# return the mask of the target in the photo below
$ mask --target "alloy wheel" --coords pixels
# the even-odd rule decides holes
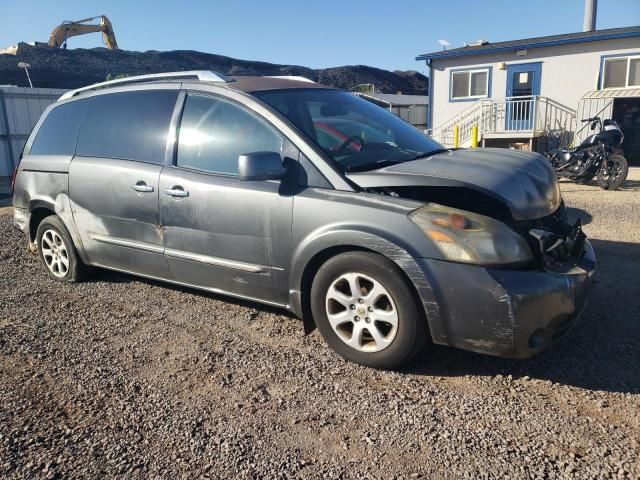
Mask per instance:
[[[396,335],[398,327],[398,313],[393,298],[384,286],[376,280],[361,273],[352,272],[343,274],[329,286],[325,299],[327,316],[332,329],[341,340],[354,349],[363,352],[378,352],[389,346],[393,341]]]
[[[47,229],[42,236],[40,247],[45,264],[51,273],[57,277],[61,278],[66,276],[69,271],[69,258],[67,248],[62,238],[58,232],[52,229]]]

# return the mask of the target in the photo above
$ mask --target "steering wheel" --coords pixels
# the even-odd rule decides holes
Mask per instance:
[[[357,142],[359,145],[359,149],[356,151],[360,151],[364,148],[365,142],[359,135],[352,135],[345,140],[335,151],[337,155],[347,154],[347,149],[350,147],[352,143]]]

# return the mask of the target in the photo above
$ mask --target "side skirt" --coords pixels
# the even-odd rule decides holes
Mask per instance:
[[[212,293],[258,303],[291,310],[290,305],[257,298],[253,297],[240,295],[220,289],[200,286],[174,280],[146,275],[123,269],[119,269],[95,263],[92,263],[93,266],[131,275],[181,286]]]

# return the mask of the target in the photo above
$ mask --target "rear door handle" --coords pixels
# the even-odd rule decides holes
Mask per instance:
[[[187,197],[189,196],[189,192],[185,190],[184,189],[183,187],[179,186],[175,186],[170,189],[166,189],[164,190],[165,194],[176,197]]]
[[[141,192],[153,192],[154,188],[151,186],[147,186],[145,182],[141,180],[138,180],[135,185],[131,185],[131,187],[134,191]]]

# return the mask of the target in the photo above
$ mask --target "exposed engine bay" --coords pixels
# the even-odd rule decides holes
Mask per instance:
[[[563,201],[556,211],[542,218],[530,220],[515,220],[507,206],[498,199],[471,188],[459,187],[442,187],[400,186],[398,187],[373,187],[365,189],[366,192],[438,204],[476,213],[501,221],[525,238],[533,253],[536,261],[536,266],[551,270],[563,271],[574,265],[580,260],[586,236],[582,231],[580,218],[572,225],[569,221],[566,208]]]

